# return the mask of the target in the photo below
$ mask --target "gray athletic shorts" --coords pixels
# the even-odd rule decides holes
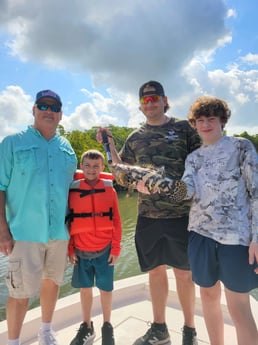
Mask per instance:
[[[57,285],[61,285],[64,275],[64,271],[67,264],[67,251],[68,241],[54,240],[46,244],[33,242],[16,241],[12,252],[9,256],[9,261],[7,270],[6,283],[11,297],[18,298],[30,298],[35,296],[39,293],[41,281],[43,279],[52,279]]]
[[[146,272],[160,265],[166,265],[184,270],[190,270],[187,252],[188,242],[188,215],[180,218],[158,219],[139,216],[137,220],[135,237],[136,251],[137,251],[139,264],[142,272]]]

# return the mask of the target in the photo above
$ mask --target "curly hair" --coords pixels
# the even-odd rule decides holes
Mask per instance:
[[[231,113],[231,111],[229,108],[227,103],[223,100],[213,96],[203,96],[201,97],[196,99],[189,109],[188,118],[189,121],[194,128],[196,124],[196,119],[200,118],[201,116],[210,117],[219,117],[223,128],[227,122],[230,117]]]

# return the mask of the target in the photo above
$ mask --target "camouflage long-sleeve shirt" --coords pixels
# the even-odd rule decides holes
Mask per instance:
[[[181,179],[184,171],[184,165],[187,155],[200,146],[200,139],[195,130],[191,127],[187,121],[171,118],[166,124],[159,126],[152,126],[145,124],[133,132],[127,139],[119,155],[123,161],[129,164],[145,167],[164,167],[166,177],[176,179]],[[138,204],[138,211],[139,215],[151,218],[176,218],[188,215],[190,206],[190,201],[183,201],[180,203],[172,203],[164,196],[157,193],[150,195],[139,193]]]
[[[232,244],[249,245],[251,241],[258,242],[258,157],[255,149],[251,142],[243,138],[227,137],[223,137],[213,145],[203,146],[188,156],[186,162],[186,167],[183,180],[187,185],[189,198],[193,197],[191,209],[188,229],[215,240],[224,244]]]

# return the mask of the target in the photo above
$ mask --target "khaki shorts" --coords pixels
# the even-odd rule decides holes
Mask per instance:
[[[6,282],[9,292],[10,297],[17,298],[31,298],[39,293],[42,278],[43,279],[51,279],[59,286],[63,281],[64,273],[67,263],[67,251],[68,241],[58,240],[53,240],[46,244],[42,243],[30,242],[16,241],[12,252],[9,257],[8,269],[7,270]]]

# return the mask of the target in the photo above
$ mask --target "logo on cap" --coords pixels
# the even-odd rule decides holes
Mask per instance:
[[[62,105],[62,104],[60,96],[51,90],[43,90],[39,92],[38,92],[36,96],[36,103],[42,98],[51,98],[55,100]]]
[[[139,92],[139,98],[141,98],[146,95],[150,95],[155,94],[164,97],[165,95],[165,93],[163,87],[159,82],[152,80],[145,83],[140,87]],[[145,88],[152,88],[155,90],[151,91],[144,91]]]

